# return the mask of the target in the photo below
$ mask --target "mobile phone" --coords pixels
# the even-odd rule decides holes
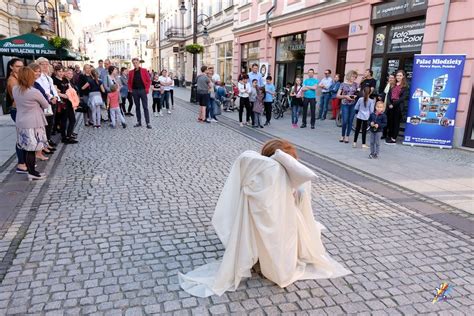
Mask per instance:
[[[349,96],[351,99],[355,99],[355,95],[351,95]]]

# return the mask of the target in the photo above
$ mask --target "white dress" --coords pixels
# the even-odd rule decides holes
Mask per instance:
[[[247,151],[240,155],[234,164],[216,206],[212,222],[218,236],[226,249],[222,259],[202,266],[185,274],[179,274],[180,285],[189,294],[200,297],[206,297],[212,295],[221,295],[225,292],[236,290],[242,278],[250,277],[253,265],[259,261],[262,274],[281,287],[285,287],[298,280],[340,277],[351,273],[327,254],[321,240],[321,229],[325,228],[314,219],[311,207],[311,179],[316,177],[313,172],[288,154],[278,150],[272,158],[265,157],[256,152]]]

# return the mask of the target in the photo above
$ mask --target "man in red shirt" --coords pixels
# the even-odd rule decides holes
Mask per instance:
[[[128,75],[128,87],[132,94],[133,99],[136,106],[136,112],[137,124],[133,127],[142,127],[141,120],[140,99],[142,104],[145,118],[146,126],[149,129],[151,129],[149,113],[148,108],[148,100],[147,95],[150,89],[151,81],[148,71],[144,68],[141,67],[140,60],[137,58],[133,58],[132,63],[134,67],[134,70],[130,71]]]

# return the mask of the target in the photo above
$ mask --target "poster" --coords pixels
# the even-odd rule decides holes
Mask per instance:
[[[415,55],[409,100],[407,119],[405,130],[404,144],[448,148],[452,148],[452,143],[458,99],[462,77],[465,60],[466,55]]]
[[[264,81],[264,83],[266,78],[269,74],[269,63],[267,62],[260,62],[259,66],[259,70],[261,74]]]

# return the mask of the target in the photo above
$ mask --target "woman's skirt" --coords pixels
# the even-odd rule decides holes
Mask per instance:
[[[47,139],[45,127],[40,127],[36,128],[17,128],[17,141],[18,147],[26,151],[39,151],[45,148],[47,143]]]
[[[88,103],[90,108],[97,106],[105,107],[104,106],[104,104],[101,93],[99,92],[92,92],[89,94]]]

